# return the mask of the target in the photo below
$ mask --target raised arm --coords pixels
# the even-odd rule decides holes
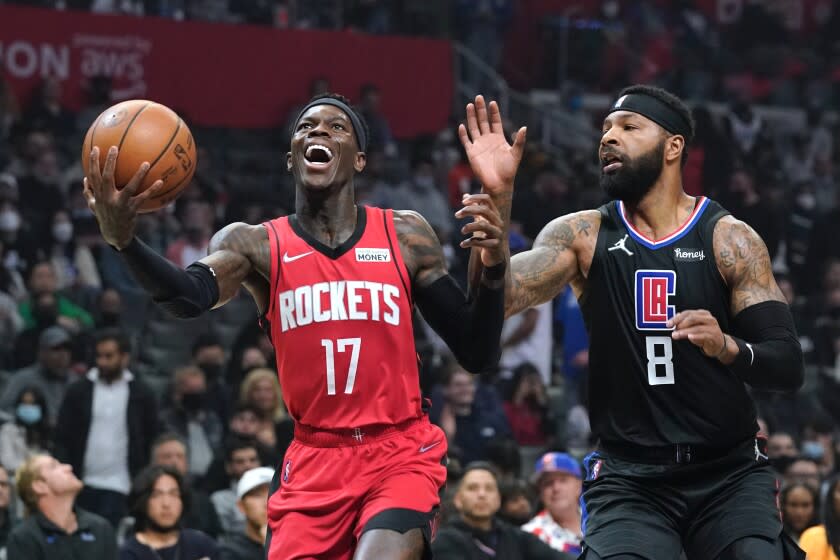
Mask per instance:
[[[143,163],[131,181],[123,189],[117,189],[114,182],[114,172],[118,151],[115,146],[109,150],[103,170],[100,174],[98,147],[92,151],[88,175],[85,179],[84,193],[89,207],[95,215],[104,239],[120,253],[142,287],[151,295],[155,302],[175,316],[184,318],[197,316],[229,300],[242,283],[253,277],[255,271],[254,262],[262,259],[267,263],[267,235],[261,227],[242,224],[233,224],[217,233],[211,242],[209,256],[182,270],[151,249],[135,236],[137,214],[142,202],[162,187],[160,180],[144,192],[136,193],[148,170],[148,163]]]
[[[551,300],[570,282],[583,279],[580,255],[591,254],[600,225],[600,212],[592,210],[587,210],[557,218],[550,222],[542,229],[530,250],[514,255],[511,259],[511,268],[510,281],[506,284],[505,313],[508,317],[529,308]]]
[[[775,281],[767,248],[758,234],[748,225],[730,216],[721,219],[715,226],[713,240],[716,263],[730,294],[732,323],[727,334],[722,331],[716,319],[707,310],[688,310],[678,313],[671,322],[674,327],[673,338],[688,340],[700,348],[704,354],[725,364],[745,382],[759,389],[774,390],[794,390],[801,386],[804,376],[802,353],[789,307]]]
[[[425,319],[447,344],[460,364],[470,372],[479,372],[496,365],[500,351],[499,343],[503,322],[504,275],[507,267],[500,241],[501,220],[489,197],[483,194],[485,204],[475,204],[469,212],[482,218],[465,227],[467,233],[474,234],[462,246],[492,249],[485,252],[484,270],[474,297],[468,298],[448,272],[442,249],[437,236],[423,217],[412,211],[396,211],[394,220],[401,252],[411,277],[412,293],[417,307]]]

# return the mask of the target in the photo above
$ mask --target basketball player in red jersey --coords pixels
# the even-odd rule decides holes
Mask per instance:
[[[421,399],[411,317],[415,305],[467,370],[478,371],[496,363],[503,317],[504,279],[507,261],[501,239],[503,221],[488,195],[467,196],[458,216],[476,218],[462,229],[470,237],[460,245],[479,248],[484,272],[476,290],[468,299],[448,274],[439,241],[426,221],[418,213],[356,206],[352,178],[364,169],[368,130],[362,118],[341,95],[315,97],[299,114],[286,163],[296,183],[296,214],[255,226],[239,223],[228,225],[213,237],[208,256],[181,271],[133,236],[137,207],[161,187],[157,184],[141,194],[135,193],[148,167],[145,163],[125,189],[116,190],[113,177],[117,148],[110,149],[102,174],[93,164],[84,191],[106,241],[116,248],[157,303],[178,317],[194,317],[233,298],[241,284],[250,291],[270,328],[286,405],[295,422],[295,439],[276,471],[274,488],[269,500],[269,533],[266,544],[268,559],[417,559],[427,557],[436,524],[440,490],[445,482],[446,440],[441,430],[429,423]],[[479,179],[500,189],[510,188],[522,153],[524,129],[510,146],[500,131],[485,130],[467,143],[469,157],[483,171]],[[468,105],[468,117],[475,118],[475,105]]]

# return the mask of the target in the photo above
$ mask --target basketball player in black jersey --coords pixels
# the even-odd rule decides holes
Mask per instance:
[[[709,199],[689,196],[683,191],[681,173],[694,127],[689,110],[679,99],[658,87],[634,86],[623,90],[604,120],[599,153],[603,168],[600,182],[613,201],[599,208],[559,217],[544,227],[531,250],[512,257],[506,295],[507,316],[552,299],[569,283],[578,297],[591,340],[589,391],[591,427],[599,439],[598,450],[585,459],[587,474],[582,497],[585,560],[678,560],[683,549],[690,560],[778,560],[805,557],[783,533],[776,500],[778,484],[767,460],[764,440],[757,437],[756,411],[744,383],[757,388],[794,391],[803,380],[802,356],[789,310],[774,280],[766,246],[755,231]],[[496,105],[479,102],[460,130],[462,140],[475,131],[501,126]],[[512,190],[484,177],[480,168],[476,173],[509,224]]]

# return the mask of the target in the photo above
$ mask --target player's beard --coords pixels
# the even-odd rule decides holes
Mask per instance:
[[[610,198],[621,200],[627,203],[635,203],[642,199],[650,190],[658,179],[663,169],[663,159],[665,144],[664,138],[661,142],[647,153],[633,160],[623,160],[621,168],[614,172],[601,174],[600,183]]]

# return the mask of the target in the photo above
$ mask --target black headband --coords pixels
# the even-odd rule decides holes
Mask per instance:
[[[355,135],[360,151],[366,151],[367,145],[367,136],[361,120],[357,113],[352,107],[338,99],[328,97],[324,97],[309,102],[300,112],[295,122],[295,130],[297,129],[297,125],[304,113],[313,107],[321,105],[330,105],[339,108],[348,116],[352,123]]]
[[[608,114],[618,111],[627,111],[639,114],[657,123],[671,134],[683,135],[686,141],[690,140],[691,130],[690,124],[683,115],[657,98],[643,93],[632,93],[621,96],[612,106]]]

